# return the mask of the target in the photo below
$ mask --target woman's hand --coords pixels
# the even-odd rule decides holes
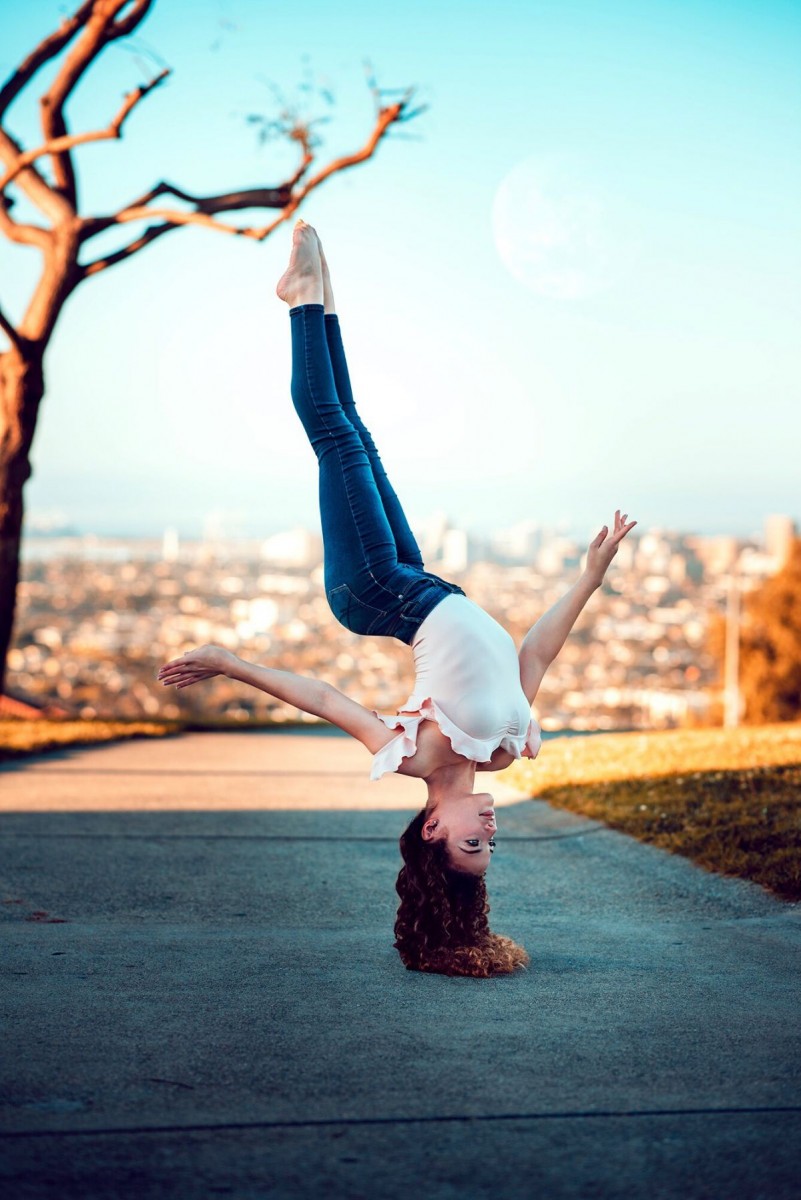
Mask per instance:
[[[161,667],[158,673],[158,679],[163,685],[181,688],[218,675],[227,675],[237,659],[230,651],[215,645],[205,645],[188,652]]]
[[[616,510],[614,528],[611,534],[606,524],[597,536],[591,543],[588,550],[585,573],[595,586],[600,586],[606,572],[613,558],[617,552],[620,542],[637,523],[635,520],[627,523],[627,514],[621,514],[620,510]]]

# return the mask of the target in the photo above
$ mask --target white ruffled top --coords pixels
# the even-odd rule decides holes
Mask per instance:
[[[370,778],[374,780],[397,770],[403,760],[416,754],[418,729],[422,720],[435,721],[457,754],[477,763],[488,762],[499,746],[516,757],[536,758],[541,746],[540,730],[521,687],[518,655],[512,637],[486,612],[463,595],[452,593],[445,597],[422,622],[412,644],[416,673],[414,691],[394,716],[373,712],[390,728],[400,732],[374,756]]]

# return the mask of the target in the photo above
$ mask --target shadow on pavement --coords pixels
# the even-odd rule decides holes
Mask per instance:
[[[799,1132],[798,911],[751,884],[708,874],[690,863],[533,800],[505,806],[489,881],[493,927],[525,944],[533,960],[528,972],[485,982],[405,972],[392,946],[399,836],[410,810],[190,809],[195,776],[183,769],[182,810],[16,811],[4,799],[2,897],[5,1033],[1,1072],[0,1178],[16,1198],[65,1195],[404,1196],[415,1190],[425,1197],[795,1196]],[[78,771],[73,786],[102,790],[113,775]]]

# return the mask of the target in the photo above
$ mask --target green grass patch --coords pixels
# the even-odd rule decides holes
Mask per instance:
[[[507,781],[549,803],[598,820],[619,831],[690,859],[710,870],[751,880],[787,900],[801,900],[801,724],[793,723],[731,730],[717,729],[600,735],[592,737],[556,739],[545,744],[537,761],[519,760],[503,774]]]

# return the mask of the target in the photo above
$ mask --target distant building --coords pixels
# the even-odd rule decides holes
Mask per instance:
[[[438,510],[423,520],[417,523],[414,532],[419,544],[424,562],[428,564],[440,560],[443,552],[444,542],[450,526],[448,517],[444,510]]]
[[[544,576],[551,576],[562,575],[567,569],[577,566],[581,559],[581,552],[575,543],[569,539],[556,537],[552,539],[541,548],[537,556],[536,563],[537,568]]]
[[[444,510],[438,510],[423,520],[415,523],[414,534],[418,542],[424,563],[430,569],[435,565],[444,571],[458,572],[466,570],[474,556],[474,539],[467,531],[453,525]]]
[[[302,528],[297,528],[276,534],[264,540],[261,545],[261,556],[264,561],[276,567],[289,568],[310,568],[318,563],[322,556],[322,544],[320,536]]]
[[[764,540],[766,553],[774,560],[776,570],[781,569],[788,559],[792,543],[798,534],[795,523],[790,516],[782,514],[774,514],[766,517],[764,524]]]
[[[766,579],[775,573],[781,564],[777,558],[770,554],[758,550],[752,547],[744,547],[737,561],[737,570],[743,579],[750,579],[755,582]]]
[[[543,528],[538,522],[527,520],[518,523],[493,535],[491,545],[494,555],[498,561],[513,564],[532,564],[543,545]]]
[[[179,536],[176,528],[168,527],[164,532],[162,542],[162,557],[164,562],[173,562],[177,561],[179,553]]]
[[[740,550],[738,539],[732,536],[703,536],[699,535],[686,538],[687,545],[697,560],[702,566],[704,576],[708,578],[725,574],[732,569],[738,557]]]
[[[441,566],[445,572],[461,572],[467,568],[469,561],[469,541],[468,534],[462,529],[448,529],[443,538],[442,545]]]

